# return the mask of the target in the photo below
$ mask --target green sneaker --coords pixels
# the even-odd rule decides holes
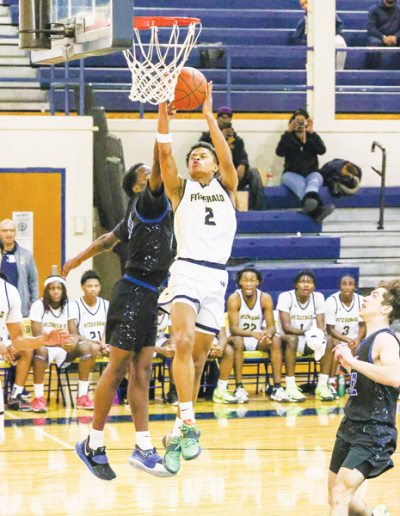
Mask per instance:
[[[296,385],[292,387],[287,387],[285,390],[290,402],[300,403],[305,401],[306,397]]]
[[[191,422],[190,420],[186,420],[186,422],[184,421],[181,428],[182,434],[182,440],[181,444],[182,450],[182,455],[185,460],[191,460],[197,458],[201,452],[201,448],[199,444],[199,440],[201,432],[198,428],[195,423]]]
[[[222,389],[216,388],[213,393],[213,403],[234,404],[236,404],[240,401],[227,389]]]
[[[316,399],[318,399],[322,401],[334,401],[334,396],[330,390],[327,384],[324,384],[319,387],[317,387],[315,391],[315,395]]]
[[[181,436],[173,437],[167,435],[161,440],[166,450],[163,460],[163,465],[169,472],[173,474],[177,474],[180,468],[181,446]]]
[[[390,512],[389,511],[384,505],[380,504],[378,504],[375,508],[371,508],[373,515],[374,516],[390,516]]]

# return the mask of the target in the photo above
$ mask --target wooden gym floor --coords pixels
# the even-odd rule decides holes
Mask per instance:
[[[110,484],[95,478],[77,457],[74,450],[75,443],[88,435],[92,415],[86,411],[61,407],[52,399],[47,414],[39,415],[6,411],[6,440],[0,449],[0,516],[80,515],[183,515],[250,515],[279,516],[294,514],[300,516],[319,516],[328,514],[327,493],[327,474],[336,431],[341,420],[346,397],[330,403],[321,403],[309,394],[306,403],[298,405],[273,403],[266,394],[252,395],[249,404],[228,406],[200,400],[197,406],[197,422],[202,431],[202,455],[192,462],[183,462],[177,477],[160,479],[132,469],[127,460],[135,444],[134,430],[128,409],[122,406],[112,407],[110,421],[105,428],[105,441],[110,462],[117,474],[117,480]],[[395,468],[374,480],[368,481],[362,486],[360,495],[370,505],[385,504],[393,516],[399,514],[400,500],[399,478],[400,460],[398,451],[394,456]],[[150,429],[154,445],[162,452],[161,439],[172,427],[175,409],[156,398],[151,404],[151,418]]]

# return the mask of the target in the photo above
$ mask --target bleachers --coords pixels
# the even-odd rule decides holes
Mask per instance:
[[[289,112],[306,103],[306,52],[305,47],[292,45],[291,35],[298,22],[304,14],[297,0],[280,0],[278,10],[275,0],[249,0],[244,7],[241,1],[218,0],[211,5],[205,0],[193,0],[189,9],[187,0],[140,0],[135,3],[135,15],[182,16],[198,16],[204,26],[198,43],[208,44],[219,43],[229,50],[232,62],[232,107],[238,112]],[[336,103],[338,112],[385,112],[394,113],[399,112],[397,96],[392,93],[400,88],[400,57],[397,52],[383,55],[382,67],[387,69],[387,79],[378,71],[366,71],[363,66],[368,52],[362,49],[355,52],[348,52],[345,71],[337,73],[337,96]],[[86,63],[86,81],[92,83],[97,104],[113,111],[138,111],[139,103],[130,103],[127,93],[131,79],[122,53],[106,56],[87,58]],[[337,11],[344,24],[344,36],[349,47],[365,47],[367,34],[365,27],[368,9],[376,0],[337,0]],[[227,103],[226,85],[227,81],[227,52],[218,65],[220,69],[201,70],[215,85],[215,105]],[[187,63],[188,66],[200,67],[200,49],[194,49]],[[56,107],[61,110],[64,100],[64,92],[56,92]],[[77,78],[78,70],[72,70],[79,64],[72,62],[70,73],[72,78]],[[49,69],[42,69],[42,77],[49,77]],[[161,40],[166,32],[161,29],[160,34]],[[146,110],[155,110],[153,106],[146,106]],[[57,70],[56,77],[64,72]]]

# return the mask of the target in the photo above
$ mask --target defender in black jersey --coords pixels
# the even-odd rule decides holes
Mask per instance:
[[[353,357],[350,349],[342,343],[335,348],[335,359],[351,373],[350,396],[345,408],[345,415],[339,428],[332,456],[328,481],[329,501],[331,507],[330,516],[358,515],[367,516],[389,516],[389,511],[381,504],[371,510],[354,494],[366,478],[376,477],[394,466],[390,456],[395,452],[397,440],[396,412],[400,383],[400,342],[394,333],[389,328],[390,322],[400,316],[400,280],[396,280],[375,289],[363,302],[359,315],[366,321],[367,331],[366,336],[357,349]]]
[[[159,166],[158,147],[156,143],[152,170],[141,163],[131,168],[124,178],[124,188],[131,198],[125,217],[112,232],[102,236],[76,257],[68,261],[64,268],[64,275],[90,257],[112,249],[120,240],[128,245],[128,257],[123,278],[116,284],[107,317],[106,340],[111,346],[110,360],[97,385],[95,396],[94,416],[90,436],[76,447],[77,454],[94,475],[104,480],[114,481],[116,475],[109,465],[103,444],[103,430],[117,389],[129,368],[128,398],[136,431],[137,446],[128,461],[133,467],[161,477],[172,475],[162,463],[162,458],[153,447],[148,429],[148,396],[153,354],[157,330],[157,308],[158,288],[167,275],[173,256],[172,246],[173,234],[173,216],[170,204],[165,194]]]

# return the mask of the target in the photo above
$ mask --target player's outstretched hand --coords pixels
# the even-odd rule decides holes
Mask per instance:
[[[342,344],[340,344],[334,348],[334,356],[335,360],[339,362],[341,366],[345,368],[350,372],[351,372],[352,366],[356,360],[353,356],[350,349],[346,345]]]
[[[75,257],[68,260],[67,260],[65,264],[62,272],[62,276],[65,278],[67,277],[70,271],[80,266],[82,262]]]
[[[169,104],[167,108],[167,112],[169,120],[170,121],[175,118],[176,115],[178,110],[177,109],[172,102],[171,104]]]
[[[14,359],[15,357],[16,352],[15,348],[11,345],[10,346],[6,346],[3,342],[0,342],[0,354],[4,360],[11,364],[11,365],[15,365],[16,363]]]
[[[67,331],[60,329],[54,329],[50,332],[43,332],[42,335],[44,342],[43,344],[47,346],[61,346],[66,343],[70,342],[71,336]]]
[[[211,81],[207,83],[207,85],[205,99],[203,103],[203,106],[202,111],[205,118],[209,117],[209,116],[213,117],[212,102],[212,94],[213,82]]]

